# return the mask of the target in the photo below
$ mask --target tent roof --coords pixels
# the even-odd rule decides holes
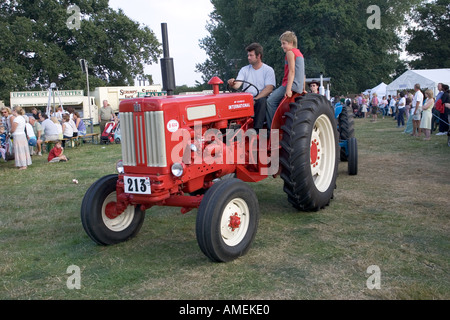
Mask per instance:
[[[415,84],[418,83],[421,85],[421,88],[436,88],[438,83],[450,83],[450,68],[446,69],[439,69],[417,70],[409,70],[404,73],[387,86],[386,90],[391,91],[409,89],[413,89]]]
[[[383,82],[371,89],[368,89],[363,92],[363,94],[368,95],[370,92],[370,96],[374,95],[373,94],[373,93],[377,93],[377,95],[385,95],[386,93],[386,89],[387,85]]]

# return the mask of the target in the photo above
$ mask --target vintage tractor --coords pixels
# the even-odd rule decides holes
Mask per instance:
[[[84,229],[95,242],[104,245],[119,243],[136,235],[143,224],[146,209],[156,206],[179,206],[183,214],[197,207],[196,234],[198,244],[203,253],[213,261],[224,262],[238,258],[248,251],[256,233],[259,219],[258,198],[247,182],[258,182],[270,176],[281,176],[288,200],[295,208],[305,211],[316,211],[328,205],[335,189],[339,155],[339,139],[333,107],[324,96],[316,94],[296,94],[291,98],[282,101],[275,115],[270,129],[257,132],[252,128],[254,111],[252,95],[247,93],[219,93],[219,87],[223,82],[216,76],[209,81],[213,89],[213,94],[176,96],[171,94],[175,81],[169,70],[173,70],[166,45],[167,30],[163,23],[163,36],[164,56],[161,60],[163,73],[163,84],[169,95],[162,97],[144,97],[121,101],[119,109],[121,125],[122,160],[117,163],[118,174],[104,176],[90,186],[83,199],[81,209],[81,218]]]

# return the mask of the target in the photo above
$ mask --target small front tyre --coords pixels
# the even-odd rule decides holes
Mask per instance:
[[[198,211],[196,223],[196,231],[197,241],[202,252],[211,260],[217,262],[229,262],[247,253],[256,234],[259,217],[259,207],[257,198],[253,190],[245,183],[238,179],[232,178],[216,182],[205,194]]]
[[[357,175],[358,169],[358,156],[357,141],[355,137],[353,137],[348,139],[347,143],[348,153],[348,171],[349,175]]]
[[[146,211],[142,211],[139,206],[130,205],[119,215],[115,214],[116,196],[116,186],[119,175],[113,174],[101,178],[95,182],[91,186],[87,191],[83,199],[81,209],[81,219],[83,227],[88,235],[97,243],[103,245],[109,245],[119,243],[127,240],[135,236],[139,231],[143,223]]]

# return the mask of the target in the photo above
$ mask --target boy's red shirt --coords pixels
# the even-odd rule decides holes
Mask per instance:
[[[62,148],[57,148],[56,146],[52,148],[50,152],[48,157],[48,161],[51,161],[53,158],[58,157],[62,154]]]

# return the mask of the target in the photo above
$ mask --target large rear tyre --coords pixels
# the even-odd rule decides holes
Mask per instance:
[[[232,178],[216,182],[210,189],[209,188],[206,192],[198,210],[196,222],[196,231],[197,241],[202,252],[211,260],[217,262],[226,262],[231,261],[247,253],[256,234],[259,218],[259,207],[257,198],[253,190],[245,183],[238,179]]]
[[[335,188],[338,164],[338,153],[339,147],[337,130],[332,107],[324,96],[313,94],[299,97],[295,103],[291,103],[289,112],[285,113],[286,121],[282,127],[283,135],[281,143],[280,162],[282,170],[281,177],[284,181],[284,190],[288,196],[288,200],[295,208],[305,211],[316,211],[329,204]]]
[[[129,205],[124,212],[116,216],[115,212],[116,198],[116,185],[118,177],[115,173],[101,178],[94,183],[87,191],[83,199],[81,209],[81,219],[83,227],[92,240],[101,245],[109,245],[119,243],[127,240],[135,236],[139,231],[143,223],[145,216],[145,211],[140,210],[140,206]]]

